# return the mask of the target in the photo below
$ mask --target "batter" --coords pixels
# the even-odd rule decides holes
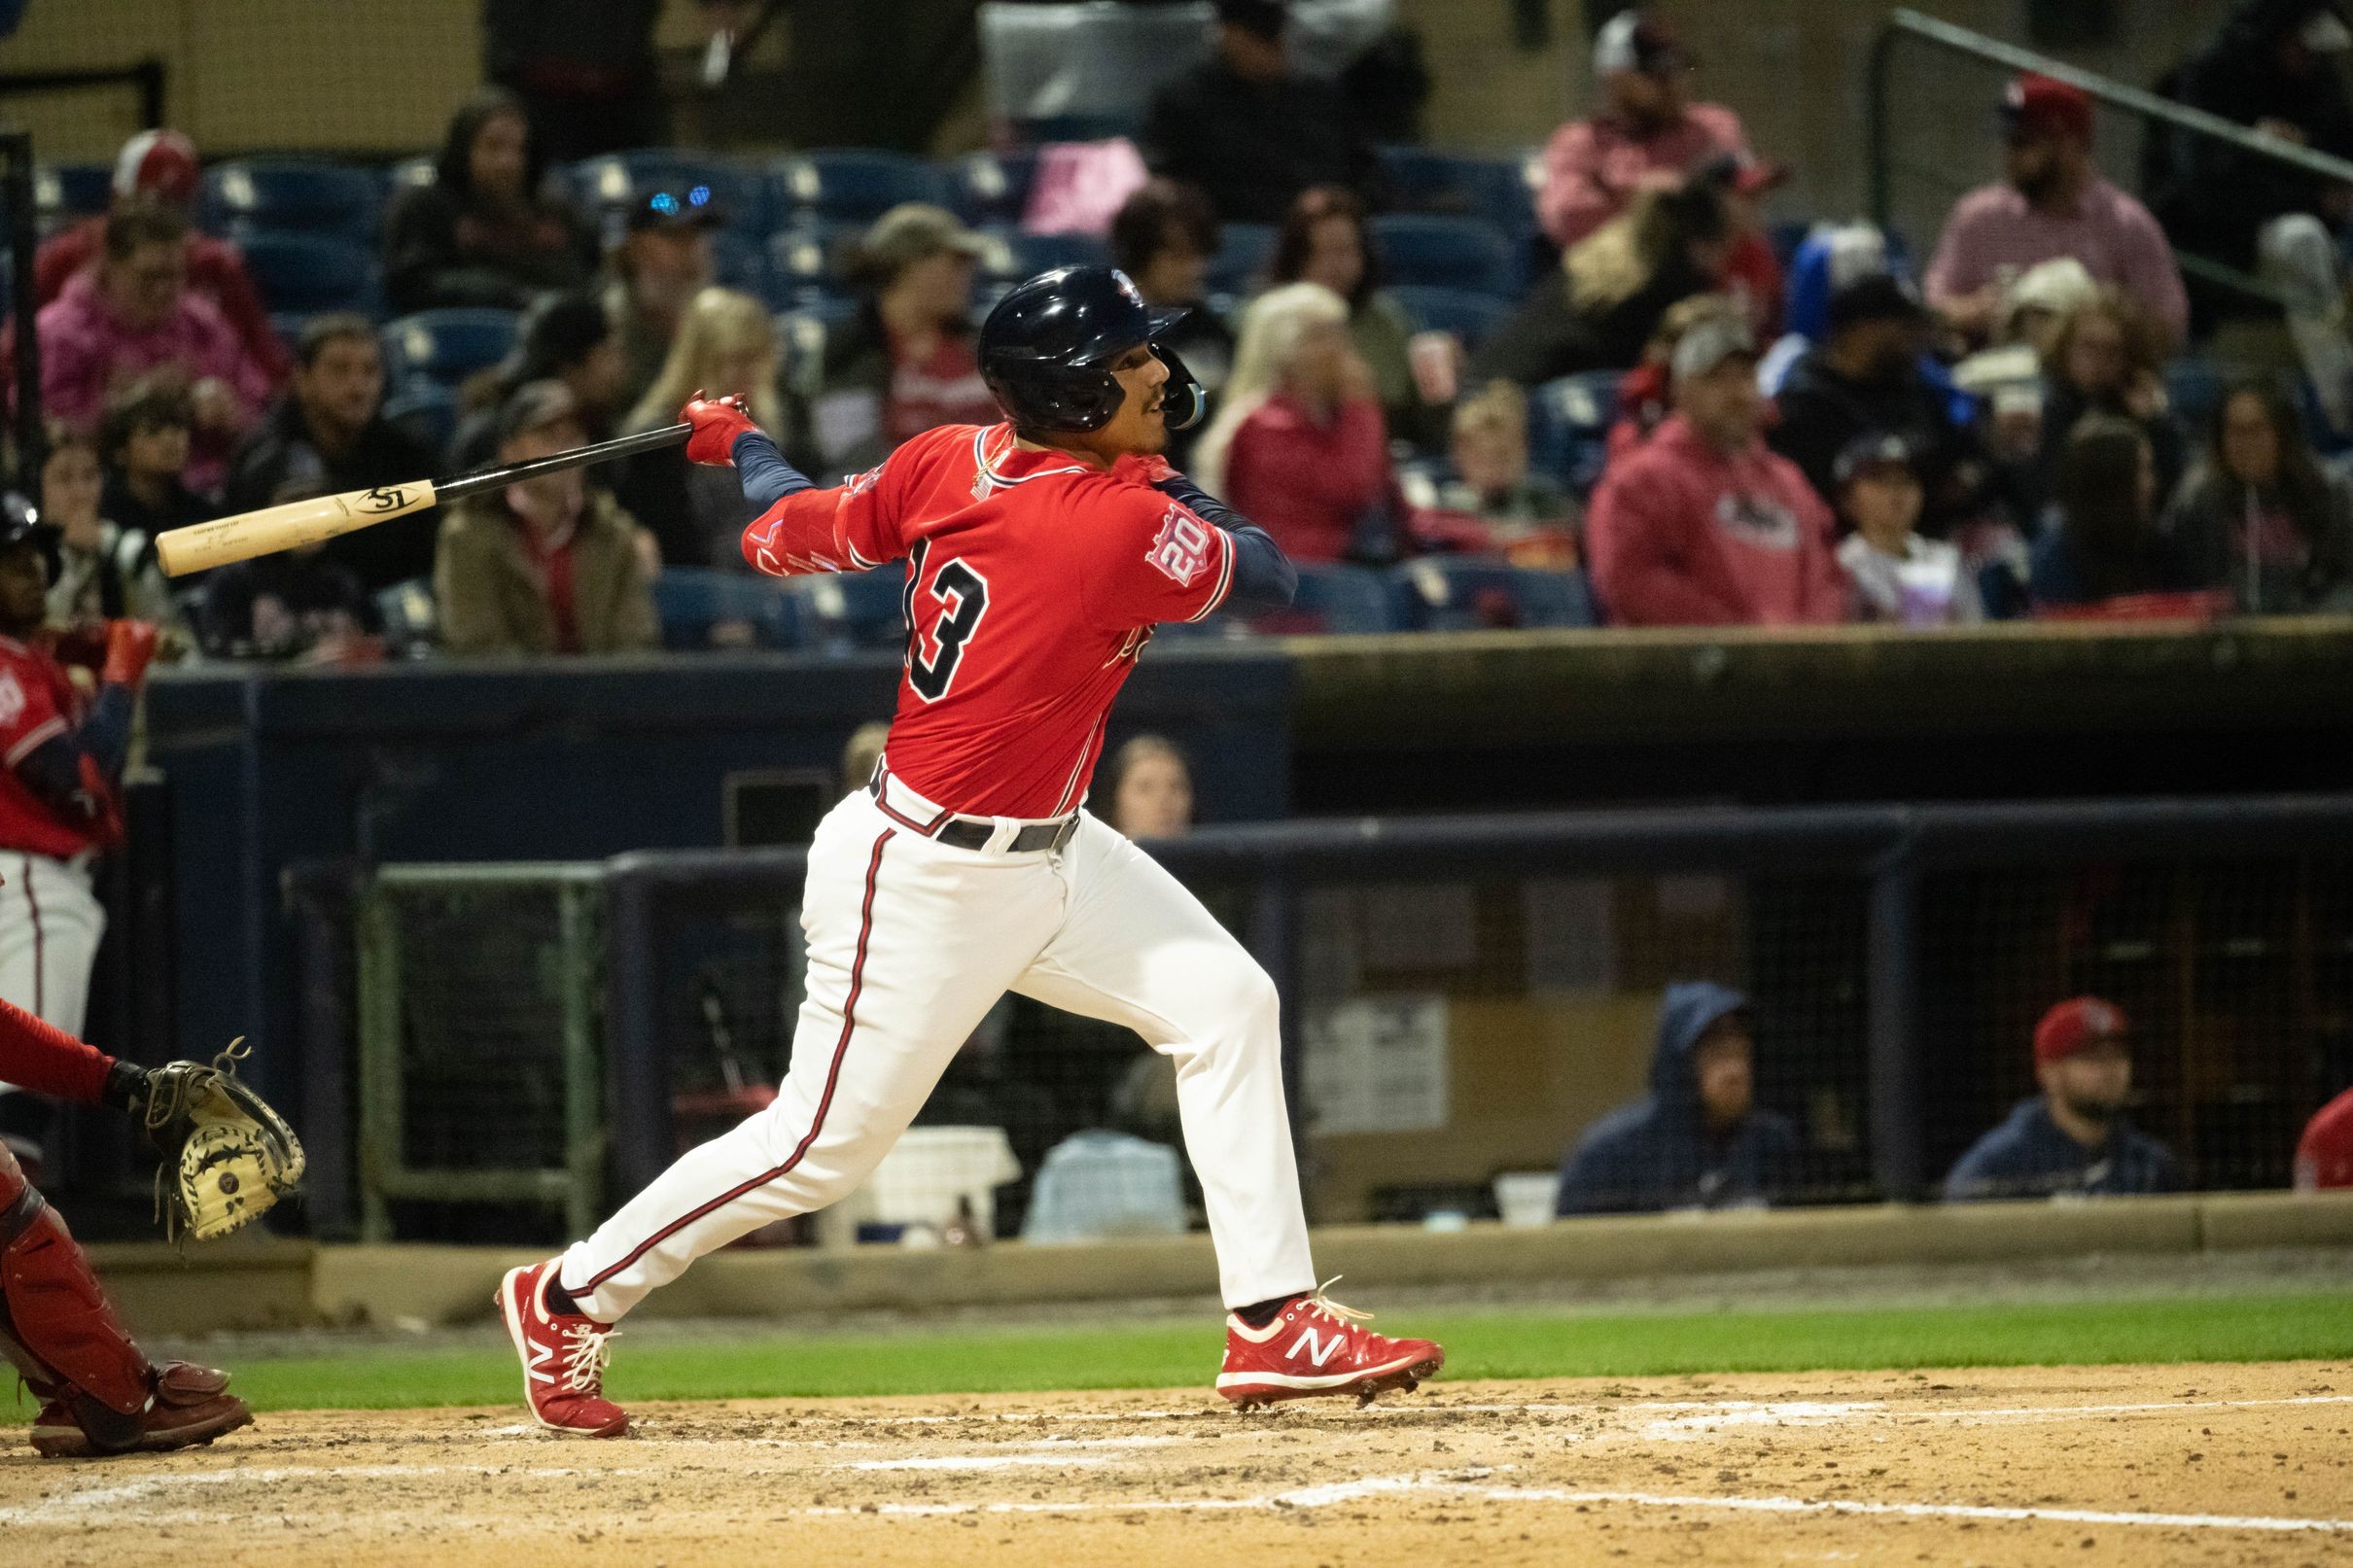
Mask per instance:
[[[1156,624],[1288,605],[1296,575],[1271,538],[1181,477],[1159,457],[1170,430],[1199,418],[1202,391],[1160,339],[1183,313],[1149,311],[1132,282],[1111,268],[1074,266],[1040,275],[1009,293],[983,323],[979,358],[1007,423],[933,429],[837,489],[815,489],[732,402],[690,402],[690,460],[732,464],[760,513],[743,537],[750,564],[774,575],[904,566],[908,646],[896,715],[873,781],[829,812],[811,846],[803,912],[809,966],[790,1071],[774,1104],[680,1161],[562,1258],[509,1272],[499,1296],[538,1423],[571,1436],[620,1436],[628,1416],[601,1392],[613,1325],[695,1259],[775,1219],[817,1209],[854,1192],[906,1128],[963,1041],[1005,991],[1130,1028],[1176,1063],[1184,1138],[1202,1188],[1229,1314],[1219,1392],[1239,1405],[1411,1388],[1444,1362],[1436,1343],[1380,1337],[1317,1290],[1283,1093],[1276,987],[1182,885],[1080,806],[1103,747],[1108,708]]]

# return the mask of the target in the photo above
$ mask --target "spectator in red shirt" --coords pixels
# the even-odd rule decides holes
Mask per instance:
[[[2348,1089],[2328,1102],[2306,1125],[2297,1148],[2293,1183],[2298,1191],[2353,1188],[2353,1089]]]
[[[1626,211],[1641,191],[1679,188],[1691,173],[1721,154],[1748,155],[1748,142],[1738,118],[1724,106],[1688,101],[1692,56],[1663,22],[1630,10],[1612,18],[1597,36],[1593,72],[1607,97],[1604,108],[1591,120],[1568,122],[1554,134],[1545,152],[1546,178],[1537,199],[1538,219],[1553,241],[1566,250]]]
[[[881,215],[860,242],[853,268],[866,291],[858,316],[839,333],[828,333],[817,387],[799,415],[793,461],[811,474],[842,474],[873,468],[907,438],[948,424],[994,424],[1002,416],[980,375],[970,316],[975,262],[985,243],[943,208],[924,203],[903,203]]]
[[[1197,448],[1196,472],[1204,486],[1262,526],[1296,562],[1387,561],[1399,552],[1398,508],[1383,416],[1370,372],[1350,341],[1346,301],[1321,284],[1302,282],[1272,290],[1249,307],[1224,406]]]
[[[2031,73],[2011,83],[2003,104],[2006,181],[1964,194],[1949,214],[1924,281],[1927,298],[1949,324],[1978,343],[1991,335],[2008,283],[2037,264],[2062,256],[2079,261],[2095,280],[2122,289],[2180,342],[2188,324],[2188,299],[2171,246],[2149,209],[2103,178],[2092,156],[2092,102],[2080,88]]]
[[[1693,328],[1676,347],[1671,367],[1677,411],[1633,456],[1605,473],[1588,518],[1587,552],[1597,593],[1612,621],[1628,625],[1829,624],[1844,619],[1849,588],[1833,553],[1831,513],[1795,465],[1768,449],[1759,435],[1767,405],[1756,385],[1757,349],[1744,322],[1713,317]]]
[[[280,341],[235,245],[193,231],[188,238],[188,284],[193,291],[208,298],[233,330],[246,352],[274,382],[283,381],[292,368],[285,345]],[[118,157],[113,177],[113,201],[118,204],[140,199],[175,210],[185,217],[193,210],[201,185],[196,152],[189,138],[174,130],[147,130],[128,139]],[[36,305],[45,305],[57,297],[70,278],[98,260],[103,247],[106,218],[99,214],[81,221],[42,241],[35,259]]]

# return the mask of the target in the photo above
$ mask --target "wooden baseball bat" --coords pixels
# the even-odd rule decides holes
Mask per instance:
[[[179,576],[271,553],[317,543],[363,528],[535,477],[682,442],[692,433],[692,425],[682,424],[570,449],[534,460],[486,470],[445,481],[421,480],[301,500],[163,532],[156,540],[158,562],[166,575]]]

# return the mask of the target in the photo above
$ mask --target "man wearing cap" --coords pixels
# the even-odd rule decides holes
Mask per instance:
[[[1793,465],[1769,449],[1759,436],[1766,405],[1756,384],[1757,350],[1746,324],[1736,316],[1720,315],[1699,321],[1677,342],[1671,364],[1676,413],[1629,458],[1608,470],[1595,495],[1586,532],[1595,589],[1610,621],[1624,625],[1828,624],[1844,619],[1849,590],[1831,550],[1831,514]]]
[[[533,655],[648,650],[658,644],[658,626],[636,524],[604,490],[590,488],[577,468],[511,484],[502,491],[462,501],[443,517],[434,575],[444,649],[455,655]],[[496,459],[501,465],[520,463],[581,445],[587,438],[575,396],[558,380],[526,382],[500,406]]]
[[[1375,157],[1336,86],[1328,82],[1291,73],[1284,39],[1288,18],[1285,0],[1216,0],[1212,57],[1166,83],[1154,95],[1139,139],[1153,173],[1196,185],[1208,193],[1221,221],[1280,225],[1299,192],[1317,185],[1340,185],[1368,197],[1377,182]]]
[[[881,215],[858,248],[852,271],[865,292],[858,314],[843,331],[828,333],[817,387],[799,400],[797,446],[806,471],[845,473],[874,467],[910,436],[942,425],[989,422],[1000,415],[981,376],[970,315],[975,264],[986,243],[943,208],[924,203],[904,203]]]
[[[688,302],[714,279],[714,235],[729,219],[705,187],[644,182],[633,192],[619,239],[608,261],[613,280],[604,293],[604,304],[617,335],[625,369],[615,408],[634,408],[660,373]]]
[[[193,229],[188,237],[187,269],[189,289],[210,299],[237,335],[246,352],[273,382],[282,381],[291,367],[285,346],[280,342],[235,245]],[[200,167],[191,139],[174,130],[148,130],[131,137],[120,152],[114,170],[111,198],[116,205],[135,198],[169,207],[186,218],[193,212],[200,190]],[[60,294],[70,278],[99,259],[104,243],[105,216],[85,219],[42,241],[35,259],[36,305],[46,305]]]
[[[2166,327],[2178,343],[2188,328],[2188,299],[2170,244],[2147,207],[2103,178],[2092,157],[2092,101],[2080,87],[2030,73],[2010,83],[2000,109],[2005,147],[2005,181],[1966,193],[1951,209],[1925,277],[1925,296],[1947,322],[1976,341],[1990,335],[2009,282],[2040,263],[2061,257],[2078,261],[2096,281],[2117,286]]]
[[[230,513],[266,507],[291,483],[312,494],[333,494],[412,481],[437,471],[439,456],[382,416],[385,373],[376,329],[366,317],[351,312],[312,317],[299,334],[294,379],[232,459],[221,504]],[[419,515],[386,521],[329,540],[325,553],[375,591],[430,573],[435,549],[431,517]]]
[[[2089,994],[2062,1001],[2045,1013],[2034,1033],[2035,1073],[2042,1093],[2019,1103],[2003,1123],[1981,1137],[1950,1169],[1943,1193],[1948,1202],[2162,1193],[2179,1190],[2183,1184],[2176,1159],[2162,1143],[2125,1123],[2122,1113],[2132,1084],[2126,1017],[2114,1004]]]
[[[1711,160],[1732,154],[1753,192],[1766,188],[1778,173],[1753,159],[1740,120],[1725,106],[1688,101],[1693,57],[1664,23],[1637,11],[1621,12],[1598,31],[1593,57],[1593,73],[1607,100],[1593,119],[1567,122],[1552,136],[1545,153],[1546,179],[1537,198],[1538,217],[1553,242],[1567,249],[1627,209],[1634,194],[1645,189],[1677,186]]]
[[[1924,489],[1922,526],[1936,538],[1985,514],[1992,471],[1974,432],[1958,419],[1950,393],[1928,379],[1920,365],[1928,345],[1929,314],[1910,283],[1883,272],[1872,272],[1841,285],[1830,297],[1824,334],[1790,366],[1776,397],[1779,419],[1768,437],[1775,450],[1796,464],[1825,502],[1836,502],[1836,461],[1859,436],[1890,433],[1905,437]]]
[[[1917,627],[1983,620],[1980,598],[1956,545],[1921,538],[1915,530],[1923,496],[1908,443],[1900,435],[1875,434],[1859,437],[1837,459],[1835,505],[1839,522],[1850,532],[1838,547],[1837,558],[1855,589],[1855,620]]]

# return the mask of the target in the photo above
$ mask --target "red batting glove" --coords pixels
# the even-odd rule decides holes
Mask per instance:
[[[100,672],[100,683],[120,683],[135,687],[140,684],[148,666],[156,654],[159,638],[158,628],[151,623],[132,619],[116,619],[106,623],[105,657]]]
[[[694,427],[686,444],[686,457],[692,462],[705,465],[733,466],[732,447],[738,436],[759,429],[749,416],[742,397],[708,400],[698,398],[685,404],[681,417]]]

